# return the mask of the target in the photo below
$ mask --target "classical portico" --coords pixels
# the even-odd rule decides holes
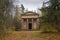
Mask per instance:
[[[23,14],[21,14],[21,21],[22,25],[21,29],[24,30],[35,30],[39,29],[39,18],[38,20],[39,15],[37,13],[29,11],[30,12],[27,12]]]

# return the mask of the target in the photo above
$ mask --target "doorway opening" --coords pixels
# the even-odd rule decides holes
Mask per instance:
[[[27,24],[29,25],[29,30],[33,29],[32,28],[32,23]]]

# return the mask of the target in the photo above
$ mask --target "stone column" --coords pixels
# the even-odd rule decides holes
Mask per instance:
[[[32,29],[34,29],[33,18],[32,20]]]
[[[37,17],[37,29],[39,29],[39,19]]]
[[[22,31],[24,27],[23,22],[23,18],[21,22],[22,24],[21,29]]]
[[[28,31],[28,18],[27,20],[27,27],[26,27]]]

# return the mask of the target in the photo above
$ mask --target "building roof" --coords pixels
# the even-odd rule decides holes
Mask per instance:
[[[22,14],[20,15],[40,15],[38,13],[30,11],[28,11]]]

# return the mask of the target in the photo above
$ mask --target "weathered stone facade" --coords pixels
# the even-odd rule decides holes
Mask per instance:
[[[27,12],[26,12],[22,14],[21,15],[21,30],[38,30],[39,28],[39,19],[38,18],[39,16],[40,15],[34,12],[29,11]]]

